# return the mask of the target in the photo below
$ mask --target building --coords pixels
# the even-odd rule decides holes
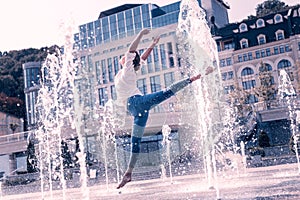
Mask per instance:
[[[233,94],[239,93],[239,97],[243,96],[243,104],[252,107],[253,111],[258,112],[259,117],[261,124],[261,129],[264,129],[270,137],[272,145],[282,145],[288,143],[290,136],[287,108],[279,104],[279,97],[277,94],[279,83],[279,72],[282,68],[287,72],[294,88],[299,95],[299,90],[300,76],[299,72],[300,66],[300,6],[297,5],[280,12],[274,13],[264,16],[247,19],[237,23],[229,24],[217,30],[215,37],[218,47],[220,63],[220,68],[224,86],[224,91],[227,95],[229,101]]]
[[[24,124],[24,120],[22,119],[6,113],[0,112],[0,153],[1,151],[0,160],[1,161],[0,168],[0,173],[2,176],[4,171],[5,175],[15,173],[17,169],[22,170],[24,166],[25,162],[22,162],[25,157],[26,144],[26,140],[27,134],[23,131]]]
[[[180,80],[182,76],[178,69],[180,66],[178,51],[176,32],[180,7],[180,1],[168,5],[160,7],[154,4],[127,4],[101,12],[98,19],[95,21],[85,24],[79,26],[79,32],[74,37],[75,43],[74,47],[77,48],[80,56],[80,62],[82,66],[78,69],[79,74],[86,74],[76,80],[78,87],[82,94],[81,98],[90,109],[85,115],[84,119],[85,127],[92,127],[99,122],[95,122],[93,116],[100,112],[109,99],[116,99],[114,81],[114,77],[121,67],[119,61],[138,32],[144,28],[148,28],[152,29],[152,35],[144,37],[139,46],[139,52],[142,53],[150,44],[154,35],[160,35],[161,38],[159,43],[153,50],[152,54],[147,60],[147,64],[143,65],[140,71],[137,86],[144,94],[156,92],[168,86],[175,81]],[[177,99],[170,99],[163,104],[154,108],[151,113],[142,143],[142,150],[145,155],[137,164],[143,166],[154,166],[161,162],[161,142],[163,138],[161,130],[163,124],[169,124],[172,128],[172,143],[174,156],[181,154],[181,148],[184,144],[178,131],[178,126],[180,118],[180,113],[173,102]],[[213,18],[211,26],[220,28],[228,23],[228,17],[227,10],[230,7],[221,0],[213,0],[211,1],[198,1],[199,5],[206,11],[208,20]],[[128,149],[130,145],[130,133],[132,121],[131,117],[127,116],[124,127],[117,135],[118,161],[125,165],[129,157]],[[99,131],[93,128],[89,128],[86,137],[89,144],[87,147],[89,152],[99,160],[103,160],[101,150],[99,146]],[[107,152],[107,154],[114,155],[114,152]],[[107,148],[108,150],[115,148]]]
[[[35,113],[36,113],[35,109],[35,105],[39,88],[40,75],[40,71],[42,64],[41,62],[27,62],[29,63],[25,63],[22,65],[24,74],[24,84],[25,88],[24,89],[26,105],[26,110],[27,124],[28,130],[34,130],[36,123],[36,118]]]

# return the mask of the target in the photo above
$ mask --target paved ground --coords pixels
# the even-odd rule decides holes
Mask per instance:
[[[284,199],[289,200],[300,200],[300,178],[298,164],[287,164],[268,167],[253,168],[247,169],[241,172],[224,172],[219,174],[214,188],[210,188],[204,174],[173,177],[172,183],[169,177],[166,180],[158,179],[143,181],[133,181],[120,190],[115,190],[116,184],[106,185],[96,185],[85,189],[84,191],[79,188],[67,189],[64,196],[62,191],[53,191],[52,197],[50,193],[36,193],[2,196],[1,199],[10,200],[20,200],[53,199],[58,200],[62,199],[75,200],[81,200],[85,199],[96,200],[141,200],[200,200],[214,200],[218,199],[225,200],[280,200]]]

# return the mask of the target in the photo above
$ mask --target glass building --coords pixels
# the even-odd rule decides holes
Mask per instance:
[[[98,19],[95,21],[84,24],[79,26],[79,33],[74,34],[75,46],[81,50],[94,47],[98,45],[127,37],[132,36],[138,33],[141,29],[146,28],[152,29],[161,27],[177,23],[180,9],[180,1],[164,6],[160,7],[154,4],[127,4],[114,8],[101,12]],[[200,7],[202,1],[198,0]]]

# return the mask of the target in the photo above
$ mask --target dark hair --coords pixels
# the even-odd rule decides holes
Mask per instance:
[[[138,52],[136,51],[135,50],[136,55],[133,61],[134,68],[135,67],[136,67],[140,65],[140,56]]]

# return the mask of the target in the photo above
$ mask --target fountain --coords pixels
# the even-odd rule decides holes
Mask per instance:
[[[215,43],[210,34],[210,30],[206,23],[204,11],[200,8],[196,0],[182,0],[177,32],[181,66],[180,71],[187,76],[205,72],[206,66],[215,66],[215,71],[184,90],[182,94],[177,96],[182,113],[181,123],[178,129],[181,139],[183,151],[191,153],[191,155],[183,155],[194,162],[184,160],[187,166],[194,165],[195,171],[188,173],[173,173],[176,167],[173,162],[178,157],[171,156],[172,133],[169,124],[164,124],[162,128],[163,141],[164,147],[156,149],[152,153],[153,158],[159,154],[164,153],[167,161],[165,165],[169,167],[168,173],[161,164],[161,178],[133,181],[120,190],[116,190],[115,188],[126,162],[121,162],[121,156],[128,157],[128,137],[118,141],[117,134],[121,130],[117,125],[123,116],[115,112],[115,105],[110,101],[100,110],[101,112],[92,117],[96,120],[97,136],[99,144],[99,157],[102,161],[104,168],[103,181],[98,177],[101,183],[93,185],[88,185],[89,181],[86,160],[88,156],[88,149],[85,155],[84,136],[89,131],[85,126],[86,117],[89,113],[82,103],[84,101],[80,95],[75,84],[76,70],[78,64],[73,64],[73,52],[70,37],[66,38],[65,52],[62,56],[58,51],[56,55],[49,55],[43,67],[42,74],[43,80],[37,104],[38,112],[38,128],[35,134],[38,140],[38,167],[40,171],[40,187],[27,194],[4,195],[8,193],[1,188],[1,199],[117,199],[143,199],[147,198],[156,199],[300,199],[300,183],[299,174],[295,172],[296,166],[292,164],[288,165],[260,168],[246,168],[247,162],[245,146],[243,142],[239,146],[235,144],[235,131],[244,127],[237,127],[235,112],[232,107],[223,101],[222,88],[218,66],[218,57]],[[78,180],[80,188],[70,187],[66,179],[64,167],[69,156],[66,145],[61,146],[67,138],[77,138],[79,142],[77,149],[78,162],[74,165],[80,166],[80,179]],[[246,126],[251,128],[253,120],[251,115]],[[72,126],[72,131],[65,129]],[[66,35],[71,35],[69,29]],[[292,113],[291,118],[295,117]]]
[[[290,79],[288,75],[284,69],[280,70],[279,80],[278,95],[280,98],[282,104],[287,105],[288,111],[288,115],[290,122],[290,127],[292,134],[293,144],[293,148],[295,152],[297,160],[298,166],[298,171],[300,174],[300,168],[299,155],[298,148],[299,130],[298,126],[299,122],[297,122],[297,116],[295,107],[296,101],[296,93],[294,89]]]

